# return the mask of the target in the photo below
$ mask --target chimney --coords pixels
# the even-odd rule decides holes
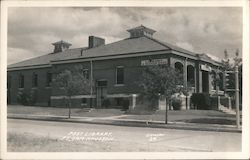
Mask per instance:
[[[54,45],[54,52],[53,53],[63,52],[64,51],[68,49],[72,44],[69,43],[62,40],[54,43],[51,44]]]
[[[97,47],[105,44],[105,39],[98,37],[93,36],[89,36],[89,46],[87,47],[92,48]]]

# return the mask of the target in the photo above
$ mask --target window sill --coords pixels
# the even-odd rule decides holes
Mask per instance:
[[[126,86],[123,84],[116,84],[113,86],[118,87]]]
[[[44,88],[49,89],[51,88],[51,86],[47,86]]]
[[[37,87],[32,87],[32,89],[37,89]]]
[[[17,88],[20,90],[24,90],[24,88]]]

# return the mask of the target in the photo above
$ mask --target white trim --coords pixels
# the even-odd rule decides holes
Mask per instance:
[[[120,98],[125,97],[128,98],[126,97],[138,96],[138,94],[124,94],[120,93],[122,94],[108,94],[107,97],[110,98]]]
[[[114,84],[115,87],[121,87],[125,86],[125,84]]]
[[[96,96],[94,95],[90,96],[92,95],[75,95],[77,96],[73,96],[70,98],[75,99],[88,98],[96,98]],[[50,99],[65,99],[63,98],[67,99],[68,96],[51,96]]]
[[[30,66],[26,66],[16,67],[12,67],[8,68],[7,66],[7,71],[11,71],[22,70],[31,69],[44,68],[48,68],[53,67],[49,64],[45,64],[45,65]]]
[[[118,55],[109,55],[101,57],[93,57],[85,58],[71,59],[65,60],[51,61],[51,64],[63,64],[68,63],[83,62],[93,60],[91,61],[105,60],[124,58],[139,57],[151,55],[155,55],[168,54],[172,53],[171,50],[167,49],[165,50],[153,51],[149,51],[145,53],[146,52],[140,52],[124,54]]]
[[[130,97],[134,97],[132,96],[136,97],[139,95],[137,94],[108,94],[107,97],[110,98],[120,98],[127,97],[125,98]],[[96,98],[96,95],[91,95],[93,96],[89,95],[77,95],[75,96],[70,97],[73,99],[90,98]],[[51,96],[50,99],[65,99],[63,98],[67,99],[67,96]]]
[[[131,94],[110,94],[106,96],[109,98],[120,98],[127,97],[131,97]]]

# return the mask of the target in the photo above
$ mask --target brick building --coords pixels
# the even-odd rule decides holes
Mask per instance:
[[[105,39],[93,36],[89,36],[89,43],[87,47],[70,49],[71,44],[64,41],[53,43],[54,47],[54,51],[48,54],[13,64],[8,66],[8,91],[7,95],[9,104],[14,104],[18,103],[17,96],[18,92],[31,93],[35,93],[36,97],[35,105],[42,106],[65,106],[65,100],[62,92],[54,87],[52,81],[55,69],[63,69],[69,68],[77,64],[82,66],[83,72],[94,84],[89,95],[78,95],[73,97],[74,101],[73,106],[88,106],[90,105],[99,107],[102,105],[102,101],[105,97],[111,99],[113,106],[120,106],[122,99],[131,97],[131,106],[141,91],[136,82],[139,78],[142,72],[142,68],[148,65],[165,64],[178,69],[183,73],[183,77],[184,87],[189,83],[192,87],[194,92],[199,93],[204,92],[212,94],[219,90],[219,94],[223,94],[223,83],[219,86],[215,86],[214,79],[217,73],[222,80],[223,75],[220,71],[221,66],[221,62],[213,59],[209,56],[205,54],[197,54],[167,43],[158,40],[152,37],[155,31],[144,26],[140,26],[128,30],[130,37],[110,44],[105,44]]]

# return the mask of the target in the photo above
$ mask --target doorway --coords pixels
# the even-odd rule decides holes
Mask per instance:
[[[97,106],[98,108],[102,108],[102,105],[104,100],[107,96],[107,80],[98,80],[97,83],[97,88],[96,92],[97,90],[96,94]]]
[[[209,78],[208,80],[209,76],[209,72],[207,71],[202,71],[202,92],[204,93],[208,93],[209,91]]]

